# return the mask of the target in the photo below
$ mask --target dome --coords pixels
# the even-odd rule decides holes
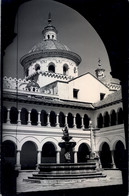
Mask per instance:
[[[55,40],[44,40],[34,46],[29,52],[29,53],[41,51],[46,50],[53,50],[51,49],[63,50],[70,51],[70,49],[65,45],[60,43],[59,41]]]

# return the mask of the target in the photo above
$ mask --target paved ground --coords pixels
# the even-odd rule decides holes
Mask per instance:
[[[122,185],[122,178],[121,171],[117,170],[104,170],[103,173],[104,174],[108,176],[106,178],[90,179],[81,179],[63,180],[42,180],[39,182],[27,182],[22,179],[28,179],[28,176],[32,176],[32,173],[38,173],[36,172],[28,171],[20,172],[18,177],[17,180],[17,193],[28,192],[44,191],[57,190],[77,189],[81,188],[98,187],[116,185]]]

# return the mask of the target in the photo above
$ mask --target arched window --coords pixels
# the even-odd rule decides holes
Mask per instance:
[[[7,122],[7,108],[4,106],[3,105],[2,112],[2,122],[5,123]]]
[[[51,142],[47,142],[43,145],[42,150],[42,162],[45,163],[55,163],[56,161],[56,152],[55,147]]]
[[[63,66],[63,74],[66,75],[68,74],[68,66],[69,65],[65,64]]]
[[[26,78],[29,74],[29,71],[30,70],[26,69]]]
[[[81,118],[80,114],[77,113],[76,116],[76,124],[77,128],[81,128]]]
[[[83,119],[84,123],[84,127],[87,128],[89,127],[89,118],[87,114],[84,115],[84,121]]]
[[[39,64],[35,64],[35,68],[36,72],[38,70],[40,70],[40,65]]]
[[[110,120],[109,115],[107,111],[104,115],[104,127],[109,127],[109,118]]]
[[[117,115],[118,117],[118,124],[123,124],[123,111],[121,107],[118,111]]]
[[[116,114],[115,110],[112,110],[111,115],[111,126],[116,125]]]
[[[28,121],[28,113],[27,109],[23,108],[22,107],[21,114],[21,124],[26,125],[27,125]]]
[[[33,125],[37,125],[38,119],[38,112],[34,109],[31,110],[31,116],[30,114],[31,120],[31,124]]]
[[[55,68],[54,64],[50,64],[48,68],[48,71],[52,73],[55,73]]]
[[[67,122],[68,120],[68,126],[69,128],[73,128],[73,115],[70,113],[68,113]]]
[[[48,39],[50,39],[50,35],[47,35]]]
[[[59,121],[60,127],[64,127],[65,125],[65,116],[63,112],[60,112],[59,115]]]
[[[56,115],[54,111],[51,111],[50,114],[50,125],[53,127],[57,126],[56,125]]]
[[[18,116],[18,112],[17,108],[13,107],[12,107],[10,111],[10,123],[13,124],[17,124]]]
[[[42,110],[41,112],[40,121],[41,119],[41,124],[42,126],[46,126],[47,124],[47,115],[46,111]]]
[[[101,113],[100,113],[97,119],[97,122],[98,128],[102,128],[103,126],[103,117]]]

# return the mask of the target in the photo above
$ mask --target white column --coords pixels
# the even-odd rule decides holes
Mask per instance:
[[[47,118],[47,127],[50,127],[50,113],[48,113]]]
[[[65,118],[65,126],[68,126],[67,118],[68,116],[66,113]]]
[[[56,151],[56,163],[59,164],[60,162],[60,151]]]
[[[56,127],[59,127],[59,114],[56,114]]]
[[[74,163],[77,163],[77,151],[74,151]]]
[[[75,119],[76,121],[76,116],[74,114],[73,119],[73,127],[76,128],[77,128],[76,126],[76,122]]]
[[[41,164],[41,155],[42,151],[37,151],[37,163],[38,165]]]
[[[18,171],[19,170],[21,169],[20,158],[20,152],[22,151],[18,150],[16,152],[16,163],[15,167]]]
[[[112,168],[116,168],[115,162],[114,159],[114,151],[111,151],[112,164]]]
[[[84,120],[83,122],[84,116],[82,116],[81,118],[81,122],[82,126],[81,124],[82,129],[84,129]]]
[[[38,126],[41,126],[40,116],[41,112],[38,112]]]
[[[10,109],[7,109],[7,124],[10,124]]]
[[[18,125],[21,125],[21,119],[20,118],[21,110],[19,110],[18,113]]]
[[[31,125],[31,122],[30,117],[31,111],[29,111],[28,114],[28,125]]]

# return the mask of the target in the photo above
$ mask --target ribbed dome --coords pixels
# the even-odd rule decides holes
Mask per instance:
[[[29,52],[29,53],[34,52],[46,50],[53,50],[51,49],[63,50],[70,51],[70,49],[65,45],[60,43],[59,41],[55,40],[44,40],[34,46]]]

